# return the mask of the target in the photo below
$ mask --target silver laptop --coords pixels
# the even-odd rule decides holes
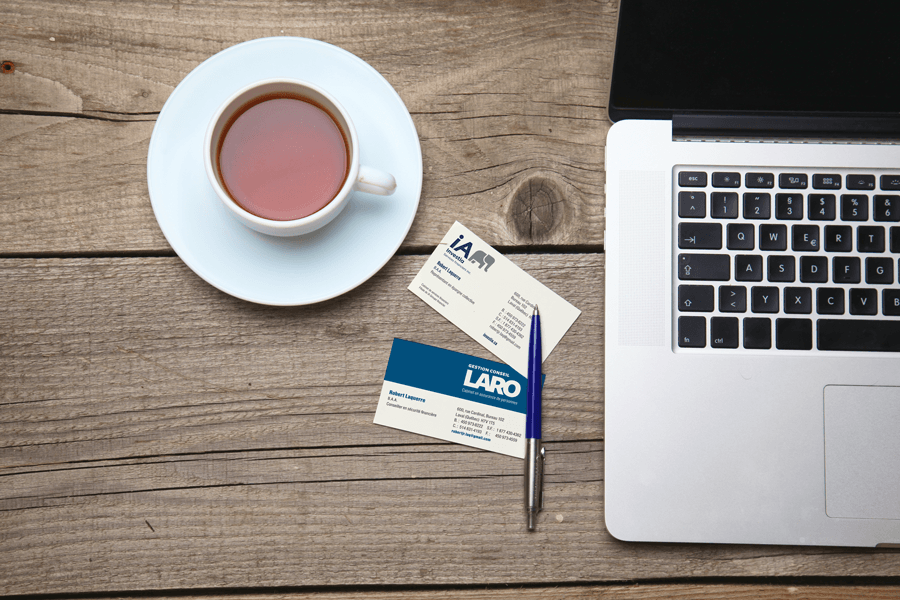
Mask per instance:
[[[900,147],[900,56],[890,29],[900,20],[898,3],[858,3],[833,11],[810,4],[621,0],[609,108],[612,125],[606,146],[605,514],[608,531],[621,540],[861,546],[900,545]]]

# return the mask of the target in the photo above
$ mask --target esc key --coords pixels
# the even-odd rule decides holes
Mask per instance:
[[[685,171],[679,173],[679,177],[678,182],[681,187],[706,187],[707,183],[707,173],[703,172],[691,172]]]

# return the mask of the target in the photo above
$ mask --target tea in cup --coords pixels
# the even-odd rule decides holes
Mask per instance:
[[[208,178],[221,201],[242,223],[259,232],[277,236],[290,236],[308,233],[324,226],[340,214],[354,190],[383,195],[392,194],[397,186],[393,175],[359,164],[359,138],[347,111],[326,91],[310,83],[292,79],[270,79],[251,84],[235,93],[219,107],[208,126],[204,143],[204,160]]]

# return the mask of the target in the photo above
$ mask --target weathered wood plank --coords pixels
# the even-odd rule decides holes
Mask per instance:
[[[392,339],[398,336],[489,357],[487,353],[405,289],[426,257],[397,257],[372,280],[350,294],[317,306],[283,309],[251,305],[222,294],[193,275],[177,258],[0,260],[0,289],[17,301],[0,304],[0,529],[4,538],[0,593],[23,593],[187,587],[374,583],[480,581],[503,541],[492,530],[521,535],[521,461],[371,424]],[[554,498],[553,523],[592,521],[592,536],[599,536],[602,387],[602,255],[514,255],[510,258],[585,311],[547,364],[545,424],[553,467],[548,467],[547,499]],[[460,562],[454,575],[439,566],[448,556]],[[473,544],[458,532],[481,530]],[[522,567],[510,559],[503,578]],[[564,525],[580,539],[579,525]]]
[[[33,502],[20,479],[43,480],[38,505],[5,509],[0,518],[5,535],[0,590],[6,593],[243,586],[458,583],[514,581],[556,573],[551,582],[577,565],[590,550],[590,538],[601,539],[599,476],[601,470],[599,442],[551,443],[548,451],[559,458],[547,481],[549,511],[542,520],[541,547],[554,540],[568,550],[530,574],[520,560],[530,563],[541,560],[538,550],[511,554],[507,549],[523,541],[521,460],[446,447],[418,446],[339,449],[328,452],[296,451],[155,457],[139,463],[54,465],[45,467],[39,475],[3,477],[21,495],[2,504]],[[584,476],[593,471],[593,483]]]
[[[549,598],[561,600],[603,599],[607,600],[698,599],[743,598],[757,600],[822,600],[845,599],[886,600],[900,597],[900,587],[891,585],[859,586],[839,585],[831,586],[795,585],[704,585],[676,584],[661,585],[636,584],[632,585],[596,585],[510,588],[390,591],[386,592],[367,590],[364,594],[360,592],[333,592],[328,594],[328,600],[340,600],[357,599],[363,596],[372,600],[542,600]],[[321,593],[287,593],[232,595],[170,596],[178,600],[308,600],[322,597]]]
[[[371,424],[393,337],[399,337],[490,358],[494,357],[405,289],[426,260],[424,256],[397,257],[369,282],[337,299],[307,307],[279,308],[254,305],[225,295],[198,278],[178,258],[88,259],[8,259],[0,262],[0,288],[11,301],[0,305],[0,444],[6,447],[0,465],[33,464],[63,459],[93,460],[183,452],[410,443],[421,443],[422,438]],[[602,355],[602,255],[511,255],[512,259],[584,312],[547,362],[546,436],[550,439],[599,439],[601,435]]]
[[[368,61],[394,85],[412,114],[422,141],[425,179],[420,210],[405,245],[434,245],[457,218],[481,232],[492,245],[601,244],[603,228],[603,147],[608,126],[605,109],[616,9],[615,1],[445,4],[411,1],[376,3],[261,2],[254,4],[96,1],[86,3],[9,1],[0,5],[0,29],[5,34],[0,59],[16,63],[15,73],[0,76],[0,110],[16,114],[0,114],[0,171],[7,174],[0,189],[0,253],[39,253],[165,251],[169,249],[153,218],[146,189],[146,154],[154,118],[175,86],[191,69],[213,54],[240,41],[274,35],[313,37],[341,46]]]
[[[137,250],[172,252],[155,220],[148,194],[146,179],[146,158],[153,122],[117,122],[60,117],[0,114],[0,172],[4,173],[0,190],[0,253],[19,254],[102,252]]]

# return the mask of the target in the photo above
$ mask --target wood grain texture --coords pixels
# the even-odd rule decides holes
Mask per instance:
[[[0,400],[17,418],[1,420],[0,440],[15,448],[28,448],[27,462],[45,462],[61,455],[86,459],[165,453],[175,447],[186,452],[391,443],[409,439],[408,435],[372,425],[373,403],[380,391],[392,339],[399,337],[490,358],[489,353],[405,289],[426,260],[424,256],[395,258],[370,281],[338,299],[307,307],[279,308],[256,305],[227,296],[201,280],[176,258],[90,259],[29,259],[0,261],[0,288],[17,301],[0,304]],[[548,439],[598,440],[601,436],[602,344],[602,257],[595,255],[511,255],[535,276],[584,311],[561,345],[548,359],[547,368],[556,370],[545,407]],[[297,439],[297,431],[309,431],[314,443]],[[1,464],[13,465],[7,454]]]
[[[522,535],[521,461],[371,424],[393,337],[401,337],[488,357],[488,353],[405,289],[426,257],[396,257],[374,278],[346,296],[312,307],[281,309],[250,304],[220,293],[195,276],[176,258],[0,260],[0,289],[17,301],[0,304],[0,550],[0,593],[72,592],[183,587],[415,583],[513,580],[523,568],[511,553],[500,552]],[[602,404],[602,257],[595,255],[512,255],[512,259],[584,311],[547,363],[546,437],[551,447],[547,494],[554,499],[550,522],[577,541],[600,536],[600,503]],[[495,560],[508,563],[495,572]]]
[[[537,584],[714,577],[894,575],[900,567],[900,554],[889,550],[628,544],[613,540],[604,529],[602,511],[602,255],[512,255],[511,259],[584,311],[548,361],[544,423],[548,445],[546,502],[537,533],[528,535],[523,526],[521,461],[371,424],[392,338],[396,336],[487,357],[487,353],[405,289],[425,257],[398,257],[358,290],[318,306],[285,309],[255,306],[226,296],[195,277],[177,258],[7,260],[0,262],[0,288],[17,301],[0,304],[0,529],[2,533],[0,594],[288,586]]]
[[[86,2],[8,0],[0,5],[1,59],[15,62],[15,73],[0,75],[0,171],[6,174],[0,193],[0,254],[17,255],[102,252],[163,252],[169,249],[153,217],[146,188],[146,153],[156,114],[182,78],[209,56],[239,42],[278,34],[315,38],[343,47],[369,62],[395,87],[413,116],[422,144],[424,163],[423,201],[405,246],[433,246],[457,219],[495,245],[600,245],[603,231],[603,147],[608,126],[605,110],[616,13],[615,1],[515,2],[307,2],[195,3],[98,0]]]
[[[329,593],[328,600],[346,600],[364,597],[370,600],[544,600],[549,598],[555,600],[646,600],[717,599],[726,598],[760,600],[886,600],[900,597],[900,587],[891,585],[865,586],[838,585],[834,586],[787,585],[701,585],[679,584],[653,585],[634,584],[630,585],[599,585],[476,589],[452,590],[434,590],[343,592]],[[170,596],[179,600],[310,600],[323,597],[321,593],[300,593],[246,594],[190,596]]]
[[[898,587],[751,585],[747,581],[852,581],[856,576],[896,585],[900,562],[897,550],[620,543],[603,526],[603,257],[599,252],[604,224],[603,170],[607,95],[616,17],[616,0],[365,1],[5,0],[0,4],[0,61],[14,61],[14,73],[0,73],[0,542],[0,595],[82,594],[266,600],[329,598],[895,598]],[[545,365],[546,506],[535,534],[527,534],[522,520],[522,461],[371,424],[392,339],[400,337],[489,358],[493,357],[405,289],[426,258],[422,254],[396,257],[370,281],[344,296],[315,306],[284,309],[253,305],[224,295],[200,280],[171,252],[154,219],[146,188],[146,152],[157,114],[176,85],[202,61],[235,43],[275,35],[310,37],[341,46],[367,61],[394,86],[413,115],[424,153],[424,187],[418,215],[402,250],[409,255],[434,245],[457,219],[497,246],[587,252],[582,254],[512,254],[510,258],[584,311]]]

